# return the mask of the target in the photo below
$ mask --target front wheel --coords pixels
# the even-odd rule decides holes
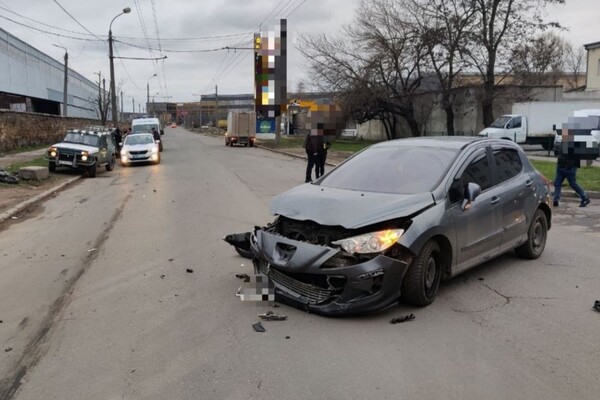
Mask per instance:
[[[111,171],[114,169],[115,163],[115,158],[113,157],[112,156],[109,162],[106,166],[106,170],[110,172]]]
[[[442,259],[439,245],[434,241],[429,241],[423,247],[417,256],[410,265],[402,283],[401,292],[401,300],[408,304],[421,307],[427,306],[433,302],[437,294],[441,278],[442,268]]]
[[[88,167],[88,176],[91,178],[95,178],[97,174],[97,162],[94,163],[94,164]]]
[[[539,208],[534,215],[528,230],[527,241],[522,245],[516,248],[515,251],[520,257],[528,259],[538,259],[544,250],[547,239],[548,223],[545,213]]]

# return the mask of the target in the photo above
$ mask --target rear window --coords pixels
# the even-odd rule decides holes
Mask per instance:
[[[130,145],[145,144],[149,144],[154,142],[153,136],[149,135],[128,135],[125,140],[125,144]]]
[[[320,186],[359,191],[404,194],[413,194],[431,191],[437,184],[446,172],[459,150],[421,147],[371,147],[355,156],[350,160],[334,170],[319,182]]]
[[[154,127],[158,132],[159,128],[157,124],[140,124],[138,125],[133,125],[132,127],[132,131],[133,133],[146,132],[151,132]]]

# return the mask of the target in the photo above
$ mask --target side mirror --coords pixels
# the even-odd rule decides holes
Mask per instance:
[[[161,129],[160,132],[161,135],[164,135],[164,130]]]
[[[471,209],[472,204],[475,200],[481,193],[481,188],[478,184],[470,182],[465,188],[464,193],[464,198],[460,208],[464,211]]]

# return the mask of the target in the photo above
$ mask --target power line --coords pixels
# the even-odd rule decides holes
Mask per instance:
[[[306,2],[306,0],[302,0],[298,6],[297,6],[291,11],[287,14],[286,18],[290,16],[300,7]]]
[[[220,48],[203,49],[183,50],[165,49],[161,49],[161,53],[165,52],[168,53],[202,53],[218,51],[225,50],[225,47],[218,47]],[[150,48],[139,45],[134,44],[115,39],[114,41],[125,45],[144,50],[151,52],[156,52],[157,50],[151,47]]]
[[[77,37],[66,35],[61,34],[54,32],[49,31],[29,25],[19,22],[5,16],[1,15],[0,14],[0,18],[7,20],[21,26],[40,32],[52,35],[59,37],[67,38],[76,40],[91,41],[98,41],[105,42],[105,40],[103,39],[94,39]]]
[[[67,15],[71,18],[81,27],[87,32],[98,39],[100,39],[100,38],[90,31],[83,25],[72,15],[57,1],[59,0],[53,0]]]

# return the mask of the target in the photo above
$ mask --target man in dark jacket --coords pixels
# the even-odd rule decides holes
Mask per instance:
[[[576,176],[577,170],[580,166],[580,160],[578,157],[571,155],[566,155],[562,154],[558,154],[555,183],[554,181],[555,190],[553,200],[553,205],[558,208],[559,204],[562,186],[565,179],[566,178],[571,188],[577,193],[581,200],[579,207],[584,207],[588,205],[590,201],[584,190],[579,186],[576,180]]]
[[[304,147],[307,155],[308,161],[306,171],[305,183],[312,182],[312,170],[315,166],[316,179],[320,177],[320,172],[318,164],[319,156],[319,147],[323,148],[323,137],[315,132],[310,132],[305,138]]]

